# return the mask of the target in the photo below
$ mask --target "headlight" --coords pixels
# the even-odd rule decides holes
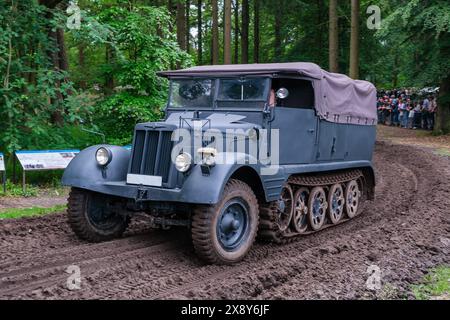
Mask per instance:
[[[183,153],[178,155],[175,160],[175,165],[177,170],[181,172],[185,172],[189,170],[190,167],[192,162],[192,158],[190,154],[185,152]]]
[[[96,160],[99,165],[104,166],[105,166],[111,162],[112,158],[112,154],[110,150],[104,147],[100,147],[96,152]]]

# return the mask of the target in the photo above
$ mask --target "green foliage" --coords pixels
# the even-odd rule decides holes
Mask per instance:
[[[84,128],[105,133],[110,143],[124,144],[130,143],[134,125],[140,121],[149,121],[159,119],[166,100],[167,81],[156,76],[157,71],[192,65],[192,58],[178,47],[170,16],[166,8],[137,5],[130,6],[127,1],[80,1],[82,21],[80,30],[65,30],[66,45],[71,63],[68,73],[55,66],[52,58],[60,52],[50,34],[58,28],[65,28],[67,14],[59,8],[49,9],[34,0],[13,1],[7,0],[0,4],[0,72],[2,76],[0,84],[0,117],[4,120],[0,144],[0,150],[9,154],[15,150],[26,149],[80,148],[102,141],[100,137],[83,131]],[[114,89],[102,84],[110,76]],[[56,121],[54,115],[59,115],[63,121]],[[99,89],[87,89],[95,84]],[[106,58],[108,49],[111,57]]]
[[[159,109],[165,100],[158,97],[134,95],[128,92],[122,92],[113,95],[107,98],[96,106],[94,122],[100,130],[106,135],[107,142],[111,144],[122,145],[126,145],[131,143],[133,131],[135,124],[139,122],[160,120],[162,114]]]
[[[66,99],[71,94],[75,94],[73,83],[68,80],[68,73],[54,67],[50,58],[55,52],[54,39],[48,37],[49,32],[53,31],[56,23],[53,18],[44,19],[50,11],[33,0],[15,1],[8,0],[0,3],[0,74],[2,74],[2,85],[0,85],[0,116],[3,120],[3,130],[0,139],[0,149],[8,153],[18,149],[36,147],[45,147],[49,144],[61,144],[62,136],[53,134],[57,126],[52,116],[59,113],[66,123],[76,123],[77,117],[70,108],[65,107],[71,103]]]
[[[412,286],[412,290],[416,298],[422,300],[427,300],[433,298],[448,299],[450,294],[450,268],[447,266],[441,266],[430,271],[424,278],[421,284],[419,284]]]
[[[191,62],[189,55],[185,52],[179,49],[174,34],[170,30],[171,22],[170,17],[166,9],[146,6],[136,6],[131,9],[116,6],[102,10],[99,16],[99,20],[109,25],[112,31],[112,38],[115,44],[116,52],[118,57],[115,69],[119,72],[115,74],[120,84],[131,86],[135,92],[140,92],[144,91],[151,95],[159,92],[164,86],[161,81],[156,75],[156,72],[169,68],[176,65],[185,66]]]
[[[395,10],[386,17],[382,23],[382,29],[378,31],[376,35],[384,43],[383,47],[389,52],[393,52],[395,58],[399,60],[398,65],[394,71],[403,75],[405,80],[403,85],[414,86],[421,86],[436,85],[442,78],[450,73],[450,58],[443,48],[450,45],[450,2],[443,0],[422,1],[416,0],[412,0],[398,5]],[[392,53],[386,57],[392,59]],[[393,51],[389,48],[397,48]]]
[[[102,98],[95,104],[90,125],[106,135],[108,143],[122,145],[131,143],[134,125],[139,122],[159,120],[162,116],[161,109],[166,104],[168,84],[166,80],[158,77],[156,73],[176,66],[185,67],[192,63],[191,58],[187,53],[179,49],[174,33],[170,29],[172,24],[167,9],[138,5],[133,7],[109,6],[104,5],[93,8],[97,13],[89,19],[97,21],[90,24],[103,32],[79,32],[72,38],[76,45],[84,45],[87,50],[102,44],[104,51],[111,50],[111,58],[98,65],[97,73],[104,77],[113,77],[116,86],[115,90]],[[87,44],[87,40],[94,34],[98,34],[95,43]]]
[[[13,208],[0,211],[0,220],[5,219],[13,219],[25,217],[30,217],[39,216],[56,213],[66,210],[66,205],[58,205],[48,208],[37,207],[25,208]]]
[[[29,197],[36,196],[38,192],[38,188],[34,186],[27,184],[26,183],[26,188],[25,192],[24,192],[21,184],[14,184],[9,180],[7,180],[6,187],[6,193],[3,192],[3,188],[4,187],[0,186],[0,196],[17,197]]]

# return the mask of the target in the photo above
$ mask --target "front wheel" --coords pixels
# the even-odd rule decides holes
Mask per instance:
[[[120,213],[123,209],[123,204],[120,199],[115,198],[98,193],[82,189],[72,188],[68,200],[68,207],[67,211],[69,224],[74,233],[81,239],[93,242],[99,242],[109,240],[120,237],[126,229],[129,222],[129,217]]]
[[[259,222],[258,205],[257,199],[252,190],[248,185],[241,181],[233,179],[226,184],[224,189],[222,198],[216,205],[203,205],[195,207],[192,222],[192,239],[195,250],[199,257],[209,263],[218,264],[233,264],[243,259],[250,249],[255,239]]]

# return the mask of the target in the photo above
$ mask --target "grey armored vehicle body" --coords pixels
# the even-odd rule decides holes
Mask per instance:
[[[82,151],[71,162],[64,173],[62,183],[72,187],[68,203],[69,224],[78,236],[89,241],[102,241],[121,236],[134,212],[147,212],[156,227],[185,226],[191,229],[194,248],[200,257],[210,263],[233,263],[242,259],[250,249],[256,237],[279,243],[349,220],[361,212],[364,201],[373,199],[375,180],[372,164],[372,156],[376,133],[376,89],[370,82],[353,80],[343,75],[330,73],[311,63],[205,66],[159,73],[170,80],[170,90],[164,121],[136,124],[131,151],[120,146],[102,145],[92,146]]]

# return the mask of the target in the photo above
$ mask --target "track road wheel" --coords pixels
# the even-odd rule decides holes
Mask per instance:
[[[353,181],[348,182],[346,187],[345,190],[345,207],[346,213],[349,218],[352,218],[356,216],[359,212],[360,207],[361,193],[359,185],[357,181],[355,180],[351,180]]]
[[[299,233],[303,233],[307,230],[308,226],[308,207],[309,189],[305,187],[301,187],[295,192],[294,197],[294,211],[291,223],[295,231]]]
[[[344,191],[341,184],[335,184],[330,187],[328,194],[328,206],[327,213],[328,211],[328,216],[332,224],[336,224],[340,221],[343,216],[344,212],[345,199],[344,195]]]
[[[325,190],[321,187],[314,187],[311,191],[308,202],[308,213],[309,221],[311,228],[315,231],[320,229],[323,225],[325,220],[326,214],[327,204]]]
[[[205,205],[197,206],[194,210],[191,229],[194,248],[199,257],[209,263],[214,264],[233,264],[243,259],[250,249],[255,239],[257,232],[259,221],[258,203],[255,195],[250,187],[242,181],[231,179],[226,185],[224,189],[222,198],[216,205]]]
[[[277,214],[276,222],[280,231],[283,232],[288,228],[292,218],[294,210],[294,195],[291,187],[289,184],[285,184],[282,189],[279,200],[277,201],[276,210],[277,211],[276,216]]]
[[[82,189],[72,188],[68,200],[68,207],[67,211],[69,224],[74,233],[81,239],[93,242],[98,242],[105,241],[120,237],[126,229],[130,219],[124,215],[118,213],[122,209],[120,200],[106,195]]]

